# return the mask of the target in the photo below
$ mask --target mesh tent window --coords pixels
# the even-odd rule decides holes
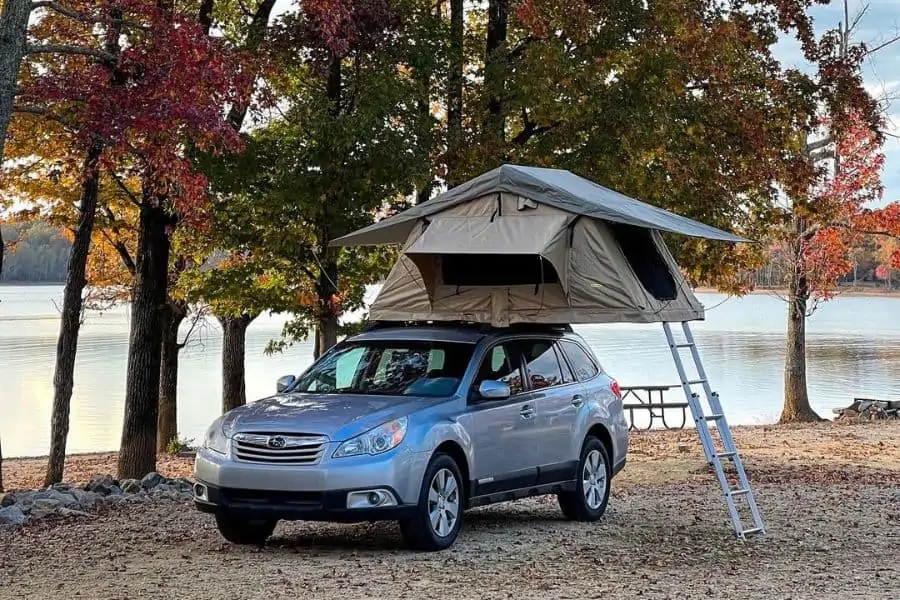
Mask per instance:
[[[667,263],[659,252],[650,230],[645,228],[619,223],[608,223],[610,228],[626,259],[643,287],[656,299],[662,301],[676,300],[678,294],[677,285]]]

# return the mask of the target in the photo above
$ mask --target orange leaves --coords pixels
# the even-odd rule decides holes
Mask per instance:
[[[832,296],[838,280],[852,270],[851,250],[860,245],[865,235],[885,236],[900,235],[900,204],[896,203],[880,209],[872,209],[868,206],[882,197],[883,189],[881,175],[884,163],[880,136],[861,118],[857,117],[848,122],[848,126],[831,135],[837,136],[834,145],[838,159],[836,168],[821,169],[816,184],[808,197],[793,206],[794,219],[801,224],[791,235],[792,243],[799,245],[798,267],[807,280],[812,298],[827,299]],[[892,249],[882,260],[887,264],[894,260],[895,254]],[[819,146],[812,153],[823,151]]]

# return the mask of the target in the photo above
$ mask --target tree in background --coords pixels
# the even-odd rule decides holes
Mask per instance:
[[[826,33],[809,55],[818,65],[818,75],[807,84],[809,97],[817,99],[818,110],[806,117],[784,178],[779,180],[789,200],[788,206],[774,215],[776,233],[787,247],[791,265],[787,297],[788,311],[787,343],[784,376],[785,399],[780,422],[818,421],[822,419],[811,409],[806,380],[806,321],[819,303],[832,297],[839,278],[853,268],[851,249],[861,244],[863,235],[887,236],[900,234],[900,222],[895,219],[900,203],[880,210],[871,210],[868,205],[882,196],[881,175],[884,158],[881,152],[884,119],[878,101],[864,88],[860,68],[870,52],[864,44],[852,44],[851,39],[864,11],[850,23],[848,3],[844,0],[844,22],[835,29]],[[822,137],[816,140],[810,139],[817,133]]]
[[[230,274],[235,282],[277,282],[280,298],[272,308],[297,315],[284,331],[287,340],[316,336],[316,357],[337,342],[340,314],[360,306],[366,285],[389,267],[388,249],[339,252],[328,247],[329,240],[372,222],[376,212],[417,194],[421,182],[430,180],[429,167],[436,118],[421,108],[423,97],[427,106],[434,80],[422,74],[435,72],[433,52],[415,45],[412,35],[421,24],[423,2],[399,3],[391,8],[386,2],[356,3],[306,3],[298,14],[287,15],[277,26],[273,44],[272,67],[267,73],[267,86],[281,108],[262,126],[249,135],[248,151],[242,156],[210,167],[217,199],[213,207],[220,239],[212,245],[232,257],[225,270],[211,270],[205,299],[239,321],[239,339],[261,306],[252,302],[247,313],[234,310],[221,293],[234,287],[222,280]],[[225,375],[224,406],[244,403],[242,366],[230,357],[239,355],[226,340],[222,364],[234,377]]]
[[[821,420],[809,404],[806,380],[806,361],[805,332],[806,321],[820,303],[833,298],[838,279],[853,268],[852,249],[862,244],[862,235],[881,232],[891,233],[892,225],[881,218],[885,210],[868,210],[866,205],[881,198],[882,189],[880,176],[884,161],[880,136],[867,124],[856,120],[837,138],[834,151],[828,153],[839,166],[831,170],[821,169],[819,182],[805,194],[794,192],[789,206],[785,208],[784,223],[778,233],[790,259],[791,271],[787,295],[788,309],[788,331],[785,370],[785,403],[780,421],[785,422]],[[814,154],[809,157],[810,162],[823,160]]]
[[[243,97],[247,81],[228,45],[209,38],[194,15],[182,15],[164,3],[134,1],[126,3],[89,3],[81,8],[87,15],[92,8],[104,15],[123,7],[122,20],[136,24],[135,31],[121,31],[127,42],[117,58],[104,49],[89,52],[82,69],[50,68],[28,80],[29,87],[20,91],[21,102],[52,106],[51,113],[78,126],[77,134],[88,146],[98,140],[104,146],[98,167],[118,180],[139,182],[139,193],[128,193],[138,212],[138,243],[134,260],[135,276],[122,445],[119,457],[120,477],[138,477],[154,469],[161,354],[160,308],[166,301],[171,231],[181,222],[201,227],[204,221],[205,179],[195,172],[183,154],[185,142],[204,151],[236,148],[240,141],[221,113],[221,107]],[[98,57],[112,64],[125,85],[110,76],[109,67],[92,61]],[[83,48],[92,32],[71,31]],[[55,28],[54,35],[65,37],[70,31]]]

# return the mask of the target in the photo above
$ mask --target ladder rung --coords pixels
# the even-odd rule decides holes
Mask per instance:
[[[690,380],[686,382],[689,385],[694,385],[698,384],[705,383],[708,381],[705,379],[699,379],[697,380]]]
[[[727,452],[719,453],[716,455],[719,459],[730,458],[736,458],[738,453],[735,451],[731,451]]]
[[[703,418],[707,421],[713,421],[725,418],[723,414],[715,413],[717,414],[705,415]]]
[[[764,531],[765,530],[761,527],[755,527],[757,528],[753,528],[746,530],[742,531],[742,535],[746,536],[747,535],[757,533]]]
[[[690,348],[694,346],[694,344],[688,343],[682,343],[678,344],[675,344],[671,347],[678,348]]]
[[[749,494],[752,491],[748,488],[746,489],[742,489],[730,490],[729,489],[727,493],[734,497],[735,496],[741,496]]]

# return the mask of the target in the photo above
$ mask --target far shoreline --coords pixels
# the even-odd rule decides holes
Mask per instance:
[[[900,298],[900,290],[892,290],[873,288],[855,288],[839,289],[834,292],[834,298],[843,297],[875,297]],[[751,290],[742,295],[778,295],[786,297],[788,293],[787,288],[777,288],[759,287]],[[700,286],[692,289],[696,293],[700,293],[723,294],[723,292],[715,288],[704,286]],[[733,295],[739,298],[741,295]]]

